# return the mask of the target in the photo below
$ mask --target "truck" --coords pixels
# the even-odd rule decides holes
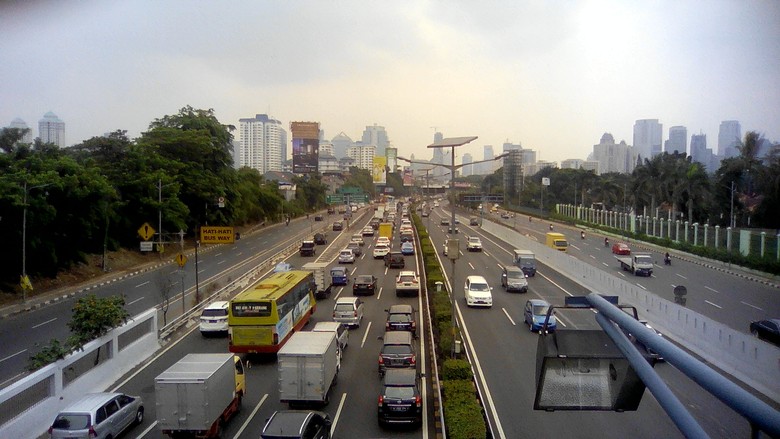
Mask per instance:
[[[290,407],[313,404],[328,405],[330,389],[335,385],[340,367],[341,354],[336,335],[332,332],[322,332],[300,331],[293,334],[277,354],[279,391],[280,395],[280,402],[287,403]]]
[[[158,424],[163,434],[173,437],[217,438],[230,418],[240,410],[242,399],[245,393],[245,378],[243,364],[239,357],[225,353],[189,353],[155,378],[156,414]]]
[[[331,289],[332,285],[330,281],[330,276],[327,268],[329,263],[315,262],[311,262],[303,265],[301,269],[313,272],[313,274],[316,286],[315,297],[317,299],[324,299],[329,297],[331,293]]]
[[[527,277],[531,277],[535,276],[536,269],[535,260],[535,256],[533,252],[529,250],[521,249],[513,249],[513,264],[520,268]]]
[[[652,258],[649,254],[635,254],[630,256],[617,256],[615,257],[620,263],[623,270],[632,272],[635,276],[651,276],[654,266]]]
[[[380,223],[378,231],[380,237],[387,237],[387,238],[392,240],[392,236],[393,232],[394,224],[389,222],[382,222],[384,223]]]
[[[565,252],[567,251],[568,243],[564,235],[560,233],[554,232],[547,232],[546,235],[546,245],[554,249]]]

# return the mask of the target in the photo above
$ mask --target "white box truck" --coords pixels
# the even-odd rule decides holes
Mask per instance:
[[[245,378],[243,365],[240,359],[232,354],[188,354],[155,378],[156,414],[159,427],[163,433],[172,437],[183,437],[194,436],[200,438],[218,438],[226,422],[240,409],[242,398],[245,392]]]
[[[331,293],[331,279],[329,273],[326,277],[327,269],[329,264],[320,262],[311,262],[303,265],[303,270],[313,271],[313,273],[316,286],[315,298],[319,300],[324,299],[329,297]]]
[[[327,405],[329,401],[329,391],[336,382],[340,364],[340,355],[336,335],[331,332],[317,332],[301,331],[293,334],[287,342],[279,351],[277,356],[280,399],[281,403],[288,403],[292,407],[298,405],[316,404]]]

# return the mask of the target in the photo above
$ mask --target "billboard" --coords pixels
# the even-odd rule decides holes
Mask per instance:
[[[373,183],[379,185],[385,185],[387,181],[386,176],[387,172],[386,170],[387,162],[387,158],[383,156],[374,156],[373,160],[372,175]]]
[[[319,122],[291,122],[290,126],[292,135],[293,173],[315,173],[318,171],[319,147]]]
[[[403,171],[403,186],[413,186],[413,173],[411,168],[409,167],[405,167]]]
[[[395,173],[397,168],[397,148],[387,147],[385,153],[387,160],[387,165],[390,173]]]

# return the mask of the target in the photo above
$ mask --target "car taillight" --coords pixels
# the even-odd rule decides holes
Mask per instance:
[[[416,356],[414,355],[412,355],[410,360],[411,364],[416,364]]]
[[[411,326],[414,330],[416,328],[416,324],[415,322],[411,322]]]
[[[380,395],[378,398],[378,405],[380,408],[383,404],[383,395]]]
[[[389,322],[388,323],[387,321],[385,326],[386,330],[389,330],[391,326]]]
[[[275,345],[279,343],[279,337],[278,333],[274,333],[273,336],[273,344]]]
[[[421,397],[418,395],[416,395],[415,398],[415,403],[418,408],[421,407]]]
[[[53,426],[50,426],[48,430],[48,434],[51,435],[53,430]]]
[[[94,426],[90,426],[89,428],[89,432],[88,433],[90,437],[97,437],[97,434],[94,428]]]
[[[384,363],[383,358],[380,354],[378,361],[378,362],[380,365]]]
[[[354,317],[358,317],[356,316],[358,315],[356,311],[354,311],[353,314]]]

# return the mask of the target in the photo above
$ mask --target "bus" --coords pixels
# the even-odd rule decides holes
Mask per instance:
[[[259,281],[249,289],[239,294],[230,301],[228,318],[229,332],[229,351],[233,353],[276,353],[295,331],[301,330],[316,310],[316,302],[314,296],[316,289],[314,276],[311,271],[293,270],[273,274]]]

